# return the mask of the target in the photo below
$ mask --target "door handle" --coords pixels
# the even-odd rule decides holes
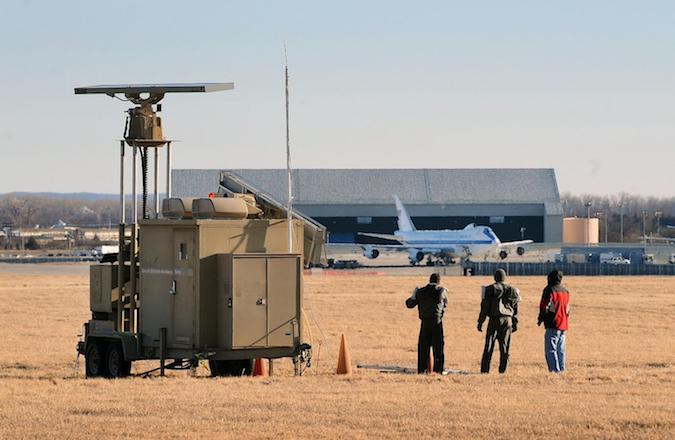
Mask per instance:
[[[256,305],[266,305],[266,299],[264,298],[260,298],[256,301]]]

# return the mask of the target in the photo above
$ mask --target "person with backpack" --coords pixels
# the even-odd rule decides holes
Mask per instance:
[[[511,334],[517,331],[518,317],[518,304],[521,298],[517,289],[505,283],[506,274],[503,269],[498,269],[494,275],[494,283],[483,288],[483,292],[480,311],[477,326],[477,330],[481,333],[485,319],[489,318],[481,364],[481,373],[489,373],[491,360],[495,345],[498,340],[500,353],[499,373],[505,373],[508,364]]]

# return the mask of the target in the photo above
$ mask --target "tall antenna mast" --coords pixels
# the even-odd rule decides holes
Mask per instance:
[[[287,211],[288,235],[289,253],[293,253],[293,241],[292,218],[292,177],[290,155],[290,143],[289,120],[289,83],[288,64],[286,43],[284,41],[285,76],[285,106],[286,128],[286,157],[287,179],[287,188],[288,192],[287,197]]]

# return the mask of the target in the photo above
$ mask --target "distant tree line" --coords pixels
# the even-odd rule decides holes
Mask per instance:
[[[656,236],[675,237],[675,229],[667,229],[665,225],[675,225],[675,197],[668,198],[646,197],[627,194],[623,194],[608,196],[586,195],[578,195],[563,193],[561,199],[565,216],[587,217],[588,213],[593,217],[599,218],[600,224],[600,240],[604,242],[605,232],[605,215],[607,227],[607,237],[609,242],[621,242],[621,215],[623,211],[624,237],[624,242],[637,242],[644,233],[648,236],[652,234]]]
[[[111,200],[97,200],[93,201],[71,200],[25,196],[21,197],[3,196],[0,200],[0,226],[16,228],[31,228],[37,226],[48,228],[60,221],[72,226],[89,227],[105,227],[109,225],[115,226],[119,221],[119,202]],[[131,209],[128,205],[127,210],[130,216]]]
[[[561,197],[564,216],[586,217],[590,209],[590,216],[600,218],[600,239],[604,241],[605,231],[605,214],[607,218],[607,237],[610,242],[620,242],[621,213],[623,210],[624,241],[629,242],[640,241],[644,222],[645,233],[670,237],[675,237],[675,229],[666,229],[665,224],[675,225],[675,197],[668,198],[646,197],[627,194],[604,196],[563,193]],[[29,228],[38,225],[47,228],[55,224],[60,220],[71,226],[90,227],[114,227],[119,221],[119,205],[117,200],[88,200],[62,199],[28,196],[19,197],[8,195],[0,197],[0,226],[19,228]],[[127,218],[131,218],[131,203],[127,203]],[[590,202],[590,207],[585,205]]]

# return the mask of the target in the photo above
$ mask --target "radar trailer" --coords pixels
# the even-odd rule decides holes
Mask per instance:
[[[252,374],[253,359],[292,358],[296,376],[310,363],[311,347],[302,340],[302,267],[309,264],[306,250],[324,245],[325,228],[308,241],[304,234],[306,221],[296,216],[287,216],[283,209],[268,209],[256,194],[229,192],[208,198],[171,198],[171,140],[164,138],[159,103],[167,93],[205,93],[234,89],[233,83],[189,83],[181,84],[106,85],[76,88],[74,94],[103,94],[129,101],[136,106],[128,110],[123,139],[119,143],[120,220],[118,253],[90,267],[90,299],[91,319],[84,324],[84,334],[76,349],[85,357],[87,377],[121,378],[130,375],[133,361],[158,360],[160,365],[142,374],[158,371],[163,376],[166,369],[188,369],[196,366],[200,360],[207,360],[213,376]],[[131,220],[126,222],[125,165],[129,148],[131,152]],[[165,172],[166,196],[159,208],[160,151],[163,147],[166,154]],[[153,198],[148,198],[149,174],[152,174]],[[140,214],[137,180],[141,181]]]

